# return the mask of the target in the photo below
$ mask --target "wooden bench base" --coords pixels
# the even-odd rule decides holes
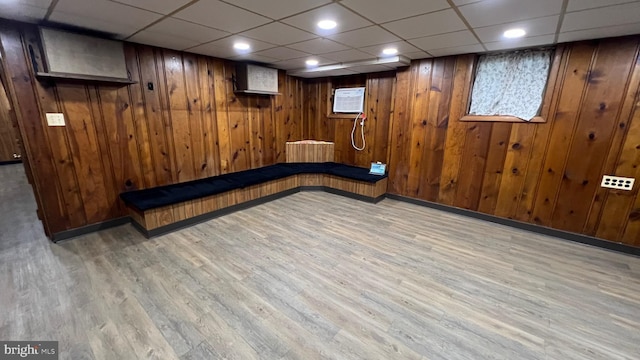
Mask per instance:
[[[322,190],[370,202],[378,202],[383,198],[386,192],[388,179],[384,178],[375,183],[359,181],[323,174],[301,174],[252,186],[181,203],[148,210],[143,212],[129,208],[130,216],[135,227],[147,237],[151,237],[160,235],[226,214],[280,198],[304,190]]]

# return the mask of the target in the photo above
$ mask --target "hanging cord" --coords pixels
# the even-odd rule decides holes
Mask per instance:
[[[357,151],[361,151],[365,149],[366,145],[365,137],[364,132],[364,124],[366,117],[366,116],[363,117],[360,123],[361,127],[362,147],[360,148],[356,146],[354,136],[357,125],[358,120],[362,114],[363,113],[359,113],[354,120],[354,123],[353,128],[351,134],[351,141],[353,148],[357,150]]]

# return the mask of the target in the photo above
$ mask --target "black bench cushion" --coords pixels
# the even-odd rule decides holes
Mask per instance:
[[[120,194],[121,199],[128,205],[142,211],[192,200],[258,184],[287,177],[292,175],[309,173],[328,174],[345,178],[374,183],[388,176],[370,175],[368,169],[364,168],[331,162],[324,163],[283,163],[232,173],[212,177],[198,180],[146,189],[127,192]]]

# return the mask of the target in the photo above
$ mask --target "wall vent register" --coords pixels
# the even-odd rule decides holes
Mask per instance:
[[[601,187],[616,189],[625,190],[629,191],[633,189],[633,187],[635,180],[634,178],[619,177],[606,175],[602,178]]]

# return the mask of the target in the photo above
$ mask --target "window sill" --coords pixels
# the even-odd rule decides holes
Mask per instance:
[[[546,119],[540,116],[535,116],[532,120],[528,121],[523,120],[517,117],[511,116],[492,116],[470,115],[466,115],[459,119],[464,122],[502,122],[525,123],[545,123]]]
[[[350,114],[342,113],[344,114],[336,113],[332,113],[327,115],[327,118],[332,119],[349,119],[353,120],[359,114],[353,113],[355,114]]]

